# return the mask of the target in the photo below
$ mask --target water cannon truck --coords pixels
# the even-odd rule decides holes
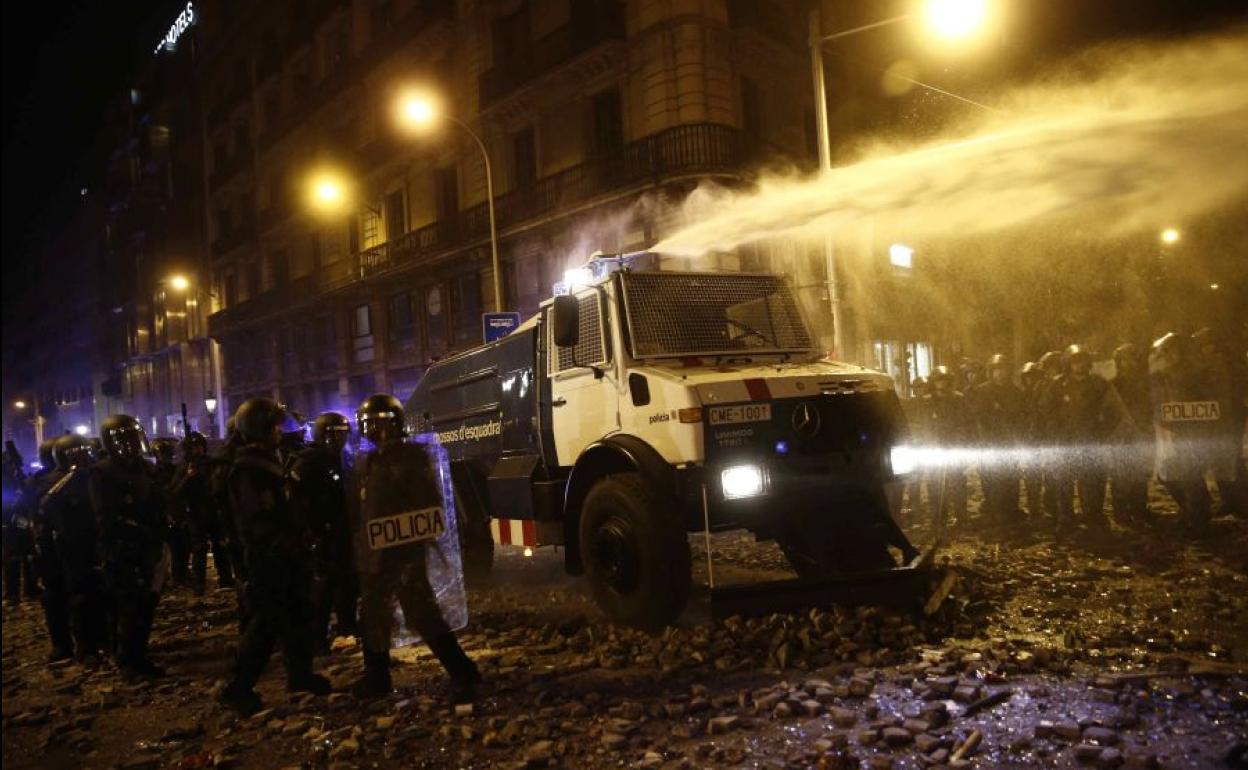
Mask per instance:
[[[469,575],[489,570],[494,544],[560,546],[566,572],[587,577],[597,604],[615,622],[655,630],[674,622],[693,592],[692,548],[707,548],[710,606],[717,615],[779,610],[817,603],[929,604],[932,587],[949,582],[911,545],[889,514],[885,488],[910,470],[903,417],[891,378],[881,373],[822,358],[786,278],[772,274],[731,272],[675,272],[653,269],[658,257],[644,252],[594,256],[513,332],[497,341],[434,362],[405,405],[410,431],[435,434],[449,455]],[[743,529],[779,545],[797,577],[739,585],[715,585],[711,533]]]

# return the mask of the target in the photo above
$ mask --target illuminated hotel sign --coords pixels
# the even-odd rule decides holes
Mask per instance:
[[[174,51],[179,38],[198,20],[191,2],[187,2],[185,8],[176,18],[164,37],[157,46],[154,53],[158,54],[163,50]]]

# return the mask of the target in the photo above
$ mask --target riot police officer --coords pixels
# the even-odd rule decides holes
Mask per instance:
[[[159,596],[160,569],[167,536],[166,528],[167,498],[153,470],[143,457],[149,452],[145,433],[137,420],[129,415],[119,414],[108,417],[101,425],[101,437],[108,457],[93,466],[88,481],[90,498],[99,529],[100,546],[103,553],[103,572],[113,614],[111,619],[117,664],[127,678],[163,677],[164,671],[148,658],[148,644]]]
[[[254,398],[242,403],[235,416],[236,428],[245,444],[237,450],[227,484],[243,546],[247,573],[246,600],[249,615],[239,646],[231,678],[219,697],[222,703],[244,714],[256,713],[263,705],[254,690],[276,644],[281,641],[289,691],[329,694],[330,681],[312,671],[309,533],[290,504],[287,477],[276,452],[286,411],[276,402],[266,398]]]
[[[175,501],[176,517],[184,522],[186,542],[190,553],[191,566],[190,575],[192,588],[196,596],[202,596],[206,591],[207,568],[207,554],[211,545],[220,588],[233,586],[233,572],[231,559],[224,542],[217,502],[212,490],[211,467],[207,453],[207,440],[202,434],[192,431],[183,442],[184,462],[177,468],[172,484],[172,495]]]
[[[1043,487],[1043,466],[1040,455],[1041,444],[1037,439],[1035,432],[1035,404],[1040,389],[1044,382],[1044,375],[1036,362],[1029,361],[1024,364],[1019,373],[1019,382],[1023,400],[1022,422],[1019,427],[1020,440],[1024,447],[1021,463],[1021,470],[1023,477],[1023,485],[1027,499],[1027,511],[1030,517],[1040,515],[1043,511],[1042,491]]]
[[[1219,406],[1217,420],[1211,421],[1210,430],[1212,435],[1206,450],[1206,465],[1211,472],[1221,500],[1221,512],[1243,516],[1248,514],[1248,478],[1245,473],[1243,456],[1246,396],[1248,392],[1248,373],[1243,362],[1231,356],[1221,336],[1207,326],[1192,334],[1193,352],[1203,386]]]
[[[49,439],[39,446],[40,469],[32,476],[26,477],[20,468],[13,468],[13,455],[6,455],[5,494],[3,509],[3,539],[4,599],[10,604],[15,605],[20,602],[24,587],[26,597],[32,599],[39,595],[37,580],[32,522],[39,498],[52,484],[41,479],[53,471],[55,466],[52,451],[54,439]]]
[[[985,512],[997,523],[1003,525],[1017,523],[1020,475],[1016,457],[1024,422],[1024,398],[1021,389],[1013,383],[1011,366],[1003,354],[994,354],[988,362],[988,380],[976,387],[971,396],[977,437],[983,452],[979,470],[984,496]]]
[[[57,443],[58,462],[66,473],[47,493],[40,505],[40,521],[49,529],[57,563],[48,567],[56,572],[57,590],[65,592],[66,618],[76,658],[87,665],[95,665],[107,645],[104,582],[98,560],[98,535],[96,518],[90,502],[91,453],[88,443],[75,436],[64,436]]]
[[[1116,348],[1113,354],[1115,373],[1111,383],[1131,419],[1130,426],[1111,447],[1111,496],[1115,517],[1122,522],[1144,523],[1147,519],[1148,483],[1153,473],[1155,445],[1146,362],[1139,348],[1135,344],[1125,343]]]
[[[372,448],[359,456],[353,478],[353,514],[362,597],[361,625],[364,649],[365,677],[355,686],[358,696],[375,697],[391,692],[390,658],[392,603],[397,595],[408,627],[416,630],[450,675],[452,701],[471,702],[480,676],[475,664],[466,656],[446,622],[437,603],[426,570],[427,542],[418,541],[374,550],[368,541],[369,522],[401,513],[442,506],[441,493],[430,458],[422,447],[404,442],[404,415],[401,403],[392,395],[380,394],[367,397],[356,412],[359,431]]]
[[[1182,526],[1194,532],[1203,532],[1208,526],[1210,515],[1210,497],[1204,476],[1205,446],[1212,437],[1210,428],[1211,414],[1207,406],[1211,395],[1194,362],[1191,339],[1174,333],[1168,333],[1154,342],[1150,351],[1149,360],[1153,414],[1157,431],[1157,461],[1158,477],[1178,504]]]
[[[228,556],[233,573],[233,585],[235,592],[240,635],[245,629],[247,620],[246,585],[246,560],[232,500],[230,495],[228,481],[237,452],[243,445],[243,438],[236,428],[235,418],[231,416],[226,423],[226,438],[219,455],[210,459],[210,488],[219,513],[219,520],[224,541],[224,551]]]
[[[1055,396],[1057,436],[1061,449],[1061,465],[1058,472],[1058,537],[1065,537],[1073,524],[1074,499],[1077,494],[1085,523],[1093,529],[1106,529],[1108,522],[1103,513],[1106,490],[1105,446],[1114,435],[1131,421],[1117,394],[1107,381],[1092,372],[1092,357],[1081,345],[1073,344],[1066,351],[1068,373],[1056,382]]]
[[[150,442],[155,459],[154,474],[158,484],[165,494],[165,498],[169,506],[166,517],[166,531],[172,566],[172,577],[175,585],[186,586],[190,583],[188,568],[190,557],[190,525],[185,507],[178,504],[172,490],[178,469],[175,460],[176,440],[166,437],[159,437]]]
[[[929,482],[935,484],[932,510],[934,533],[938,541],[944,537],[947,508],[952,507],[956,526],[967,524],[967,465],[963,454],[969,447],[971,433],[963,394],[955,388],[954,375],[944,366],[937,366],[928,377],[932,392],[924,399],[924,418],[933,441],[942,451],[942,457]]]
[[[930,428],[927,424],[924,401],[931,391],[927,377],[919,376],[910,383],[910,397],[901,400],[903,412],[906,418],[909,440],[913,445],[926,446],[931,443]],[[926,485],[926,469],[917,469],[905,484],[894,508],[899,518],[907,508],[911,520],[919,520],[923,515],[923,489]],[[929,488],[928,496],[930,501],[931,493]]]
[[[1056,519],[1059,513],[1058,492],[1063,462],[1060,456],[1057,416],[1058,389],[1066,374],[1067,364],[1064,354],[1060,351],[1053,350],[1042,354],[1037,364],[1043,378],[1031,400],[1030,432],[1036,447],[1037,462],[1043,490],[1039,496],[1042,505],[1032,510],[1032,514],[1046,514]]]
[[[312,442],[297,455],[292,471],[296,504],[312,532],[314,555],[314,640],[319,651],[327,653],[331,636],[327,636],[331,611],[337,617],[333,636],[354,636],[358,634],[357,619],[358,589],[351,560],[352,540],[347,507],[347,484],[343,456],[350,434],[350,424],[346,417],[335,412],[326,412],[315,419]]]
[[[42,600],[46,627],[52,647],[48,661],[70,659],[74,653],[70,628],[69,605],[69,593],[62,570],[58,539],[52,522],[48,520],[44,504],[49,494],[57,488],[79,460],[83,442],[80,436],[68,434],[53,440],[51,450],[53,465],[49,472],[39,476],[31,498],[31,517],[36,553],[35,562],[38,575],[43,587]]]

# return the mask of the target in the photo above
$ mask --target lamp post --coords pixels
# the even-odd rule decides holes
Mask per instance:
[[[809,14],[809,36],[814,94],[818,153],[821,172],[826,173],[832,169],[826,81],[822,48],[824,43],[874,29],[904,22],[914,17],[909,13],[825,35],[822,30],[821,3],[817,2]],[[928,26],[938,37],[949,39],[963,38],[972,34],[982,25],[987,12],[987,0],[928,0],[925,5],[924,15]],[[824,236],[824,256],[829,302],[833,325],[833,356],[843,356],[843,312],[832,233],[829,229]]]
[[[219,347],[215,340],[208,336],[205,329],[204,337],[207,342],[212,381],[211,385],[212,389],[205,401],[214,438],[222,433],[216,419],[215,409],[223,397],[222,391],[223,387]],[[169,287],[179,292],[191,291],[207,297],[211,309],[211,300],[219,300],[218,296],[212,291],[194,283],[184,275],[176,274],[167,278],[165,282]],[[189,433],[189,425],[185,418],[185,396],[183,392],[183,434]],[[208,406],[208,399],[211,398],[212,406]]]
[[[495,310],[500,312],[505,310],[502,294],[501,271],[498,252],[498,246],[491,164],[488,151],[480,136],[465,122],[440,110],[437,101],[428,94],[408,91],[399,98],[397,113],[400,124],[413,129],[425,129],[435,120],[440,118],[455,124],[464,130],[475,142],[482,156],[486,175],[487,189],[487,204],[489,217],[494,300]]]
[[[21,399],[14,401],[13,407],[19,411],[25,411],[29,406],[32,412],[32,418],[31,422],[34,427],[36,449],[43,444],[44,438],[44,419],[39,410],[39,402],[37,397],[32,397],[29,403]]]

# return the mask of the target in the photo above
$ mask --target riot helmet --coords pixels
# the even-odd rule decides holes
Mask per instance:
[[[992,355],[987,364],[987,370],[992,381],[1001,384],[1009,382],[1011,378],[1011,366],[1005,355],[999,353]]]
[[[145,432],[139,422],[131,415],[119,414],[106,418],[101,425],[100,433],[103,446],[110,456],[122,459],[138,459],[150,452]]]
[[[208,445],[206,437],[201,433],[197,431],[192,431],[186,437],[183,442],[183,450],[184,458],[189,459],[193,457],[202,457],[207,455],[208,449]]]
[[[75,434],[67,434],[57,438],[53,443],[52,452],[56,468],[61,471],[68,471],[75,466],[82,464],[89,459],[88,444],[84,438]]]
[[[395,396],[387,394],[376,394],[364,399],[357,411],[357,423],[360,434],[375,444],[390,440],[401,438],[404,434],[405,420],[402,404]]]
[[[349,420],[344,416],[336,412],[324,412],[316,418],[313,428],[313,442],[339,452],[343,450],[348,442],[351,428]]]
[[[43,441],[38,448],[38,454],[40,466],[43,470],[51,470],[55,466],[54,447],[56,438]]]
[[[1212,356],[1219,352],[1221,346],[1217,335],[1214,330],[1208,327],[1203,327],[1193,333],[1191,337],[1193,350],[1198,353],[1204,356]]]
[[[910,382],[911,393],[915,397],[922,397],[928,395],[931,390],[929,381],[926,377],[920,376]]]
[[[1038,361],[1038,365],[1041,371],[1050,379],[1055,378],[1065,372],[1066,366],[1066,361],[1062,353],[1054,350],[1044,353]]]
[[[281,437],[281,432],[287,417],[285,409],[277,402],[272,399],[264,397],[256,397],[247,400],[240,406],[234,416],[235,427],[244,442],[262,444],[275,449]]]
[[[947,366],[940,365],[934,368],[928,378],[932,389],[932,393],[948,393],[954,391],[954,378]]]
[[[1092,359],[1090,355],[1082,345],[1076,344],[1072,344],[1065,350],[1067,369],[1073,377],[1080,379],[1087,377],[1091,372]]]
[[[1027,361],[1020,370],[1020,379],[1025,386],[1032,386],[1043,380],[1043,372],[1038,364],[1032,361]]]
[[[1190,342],[1189,338],[1170,332],[1153,342],[1149,356],[1149,371],[1158,374],[1165,374],[1180,367],[1186,358]]]
[[[175,452],[177,444],[177,440],[167,437],[159,437],[152,440],[151,445],[152,451],[158,462],[169,464],[173,464],[175,459]]]
[[[1113,360],[1115,364],[1115,370],[1117,375],[1122,376],[1138,370],[1140,359],[1140,352],[1137,346],[1131,343],[1124,343],[1116,348],[1112,355]]]
[[[960,371],[962,378],[964,384],[969,387],[981,383],[984,379],[984,366],[982,362],[965,356],[960,363]]]

